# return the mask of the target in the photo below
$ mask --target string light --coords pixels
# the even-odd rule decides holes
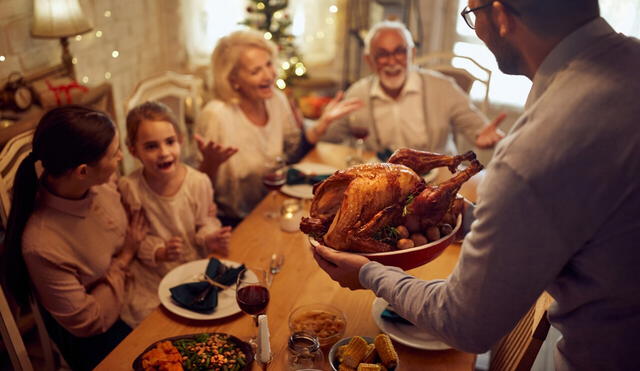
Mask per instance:
[[[83,76],[82,78],[82,82],[85,84],[87,84],[89,81],[89,77],[87,76]]]
[[[105,79],[109,80],[111,78],[111,74],[110,72],[106,72],[104,75]]]
[[[75,57],[73,57],[72,60],[72,64],[74,64],[74,65],[78,63],[78,59]]]
[[[101,30],[97,30],[99,31],[96,31],[95,36],[98,38],[102,37],[102,33],[103,34]]]
[[[111,13],[112,14],[110,10],[106,10],[104,13],[104,17],[108,18],[111,17]]]
[[[328,17],[325,19],[325,23],[329,25],[335,24],[334,23],[334,19],[332,17]]]
[[[269,32],[265,32],[264,34],[264,38],[267,40],[271,40],[272,38],[272,34]]]
[[[82,39],[82,35],[77,35],[76,37],[75,35],[75,40],[77,41],[81,41]]]
[[[336,5],[332,5],[329,7],[329,11],[332,13],[337,13],[338,11],[338,7]]]
[[[6,59],[4,55],[0,55],[0,62],[4,62]]]
[[[277,79],[276,84],[277,87],[282,90],[286,88],[286,82],[282,79]]]
[[[119,54],[119,51],[115,50],[113,51],[112,52],[112,57],[114,58],[118,58]]]
[[[287,61],[286,61],[282,63],[282,67],[284,70],[288,70],[291,66],[289,62]]]
[[[259,2],[256,4],[256,8],[260,10],[263,10],[265,8],[265,4],[263,2]]]

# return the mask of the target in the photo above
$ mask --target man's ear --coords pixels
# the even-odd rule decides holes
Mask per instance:
[[[372,56],[368,54],[367,54],[363,56],[368,66],[370,67],[371,71],[376,71],[376,66]]]
[[[79,179],[85,179],[88,175],[89,170],[87,164],[82,164],[73,169],[72,172],[73,176]]]
[[[514,15],[508,11],[502,3],[498,1],[494,1],[492,4],[492,8],[493,8],[491,13],[495,24],[501,37],[504,37],[513,32],[515,25]]]

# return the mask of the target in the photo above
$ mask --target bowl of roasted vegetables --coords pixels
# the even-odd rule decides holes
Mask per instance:
[[[387,163],[357,165],[337,172],[314,186],[310,216],[301,220],[300,230],[309,235],[312,245],[322,244],[337,250],[357,253],[384,264],[410,269],[420,266],[436,258],[449,246],[461,226],[464,199],[457,193],[464,183],[483,168],[472,151],[455,157],[407,149],[400,149],[393,154]],[[420,175],[434,168],[447,166],[452,174],[450,178],[437,184],[426,183]],[[469,162],[465,168],[458,168],[462,162]]]
[[[393,371],[397,369],[399,364],[399,360],[398,355],[388,335],[384,334],[380,334],[373,338],[362,336],[356,336],[340,339],[331,349],[328,355],[328,360],[332,371],[345,370],[349,370],[380,371],[384,370]]]
[[[135,371],[167,370],[172,371],[202,371],[206,370],[217,371],[239,371],[250,370],[253,359],[253,353],[251,345],[231,335],[222,333],[202,333],[172,337],[161,340],[151,345],[135,359],[132,366]]]

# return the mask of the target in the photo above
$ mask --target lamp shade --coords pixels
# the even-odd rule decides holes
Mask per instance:
[[[91,30],[92,26],[89,21],[84,15],[80,6],[78,0],[34,0],[34,21],[32,27],[32,34],[34,37],[51,38],[57,38],[73,36],[87,32]]]

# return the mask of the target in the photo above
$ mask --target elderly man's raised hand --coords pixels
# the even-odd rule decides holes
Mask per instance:
[[[503,122],[506,117],[506,113],[500,113],[492,122],[488,124],[481,130],[476,138],[475,144],[478,148],[482,149],[486,149],[494,147],[505,135],[505,133],[497,127]]]
[[[367,258],[362,256],[346,252],[338,251],[325,246],[320,245],[316,247],[312,247],[314,258],[318,264],[332,279],[340,284],[340,286],[348,288],[352,290],[363,289],[359,279],[359,271],[362,266],[369,262]]]

